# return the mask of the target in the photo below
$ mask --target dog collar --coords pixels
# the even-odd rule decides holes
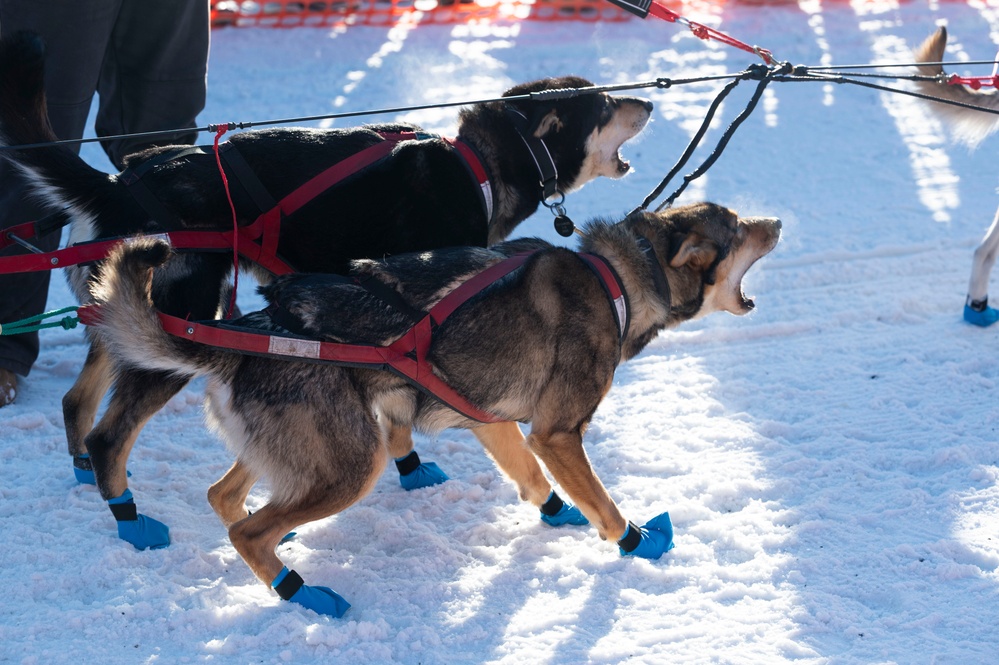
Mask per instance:
[[[544,201],[556,194],[558,173],[553,159],[545,143],[539,138],[527,131],[527,117],[517,109],[507,106],[506,111],[512,118],[515,129],[530,153],[538,171],[541,190],[541,200]]]
[[[645,236],[639,236],[637,240],[637,244],[639,248],[645,256],[648,263],[656,290],[666,306],[667,316],[671,308],[671,291],[665,273],[650,241]]]
[[[453,138],[442,137],[445,141],[457,150],[462,157],[473,178],[479,186],[480,200],[486,213],[487,225],[492,223],[495,206],[495,195],[487,172],[482,161],[474,148],[465,141],[459,138]]]

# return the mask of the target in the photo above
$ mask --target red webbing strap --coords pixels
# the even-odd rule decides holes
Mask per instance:
[[[355,365],[387,366],[427,391],[437,399],[469,418],[486,423],[502,422],[502,419],[477,407],[435,375],[426,359],[432,340],[433,326],[443,320],[462,304],[487,286],[521,266],[530,254],[522,254],[500,261],[461,284],[436,304],[424,318],[391,345],[384,347],[305,340],[258,333],[241,332],[185,320],[158,312],[163,329],[170,334],[210,346],[257,354],[317,360]],[[95,312],[83,315],[92,318]]]
[[[600,278],[610,301],[619,331],[619,337],[622,343],[627,334],[629,324],[628,301],[617,275],[605,258],[594,254],[579,254],[580,258],[588,263]]]
[[[493,194],[488,175],[477,154],[469,145],[460,139],[443,137],[443,140],[455,148],[464,159],[474,178],[479,186],[480,196],[485,210],[487,222],[491,222],[493,217]]]
[[[0,236],[0,250],[15,244],[11,236],[15,236],[23,240],[29,240],[36,237],[36,229],[34,220],[20,224],[5,229]]]
[[[397,132],[399,133],[383,134],[384,140],[342,160],[315,176],[279,201],[278,206],[288,216],[345,178],[376,162],[389,154],[398,142],[419,138],[414,132]]]
[[[0,257],[0,274],[31,272],[68,267],[79,264],[99,261],[105,259],[113,246],[124,241],[120,238],[78,244],[51,252],[8,257]],[[214,231],[181,231],[152,235],[168,240],[174,249],[210,250],[231,251],[233,244],[233,231],[218,232]],[[239,253],[243,256],[275,274],[285,274],[293,272],[292,268],[274,256],[266,254],[261,246],[252,242],[239,244]],[[244,232],[246,227],[242,227],[239,234],[245,238],[249,238],[250,234]]]
[[[769,50],[747,44],[728,35],[705,25],[692,21],[667,8],[660,4],[656,0],[652,0],[648,8],[649,13],[661,19],[687,26],[695,36],[703,40],[709,40],[713,39],[748,52],[753,53],[761,57],[767,65],[772,65],[777,62]]]

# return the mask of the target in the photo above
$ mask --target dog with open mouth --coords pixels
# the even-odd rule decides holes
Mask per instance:
[[[744,274],[779,243],[781,224],[777,218],[743,218],[718,204],[702,203],[654,213],[633,213],[617,223],[596,220],[586,225],[579,253],[535,239],[508,241],[489,248],[453,248],[353,262],[354,281],[327,275],[288,275],[260,288],[271,307],[223,325],[240,331],[342,343],[391,344],[411,328],[410,311],[427,312],[468,280],[511,257],[521,257],[522,263],[460,304],[437,325],[425,356],[434,375],[475,405],[507,421],[531,423],[526,442],[478,437],[525,501],[543,506],[551,487],[541,463],[604,540],[617,541],[623,553],[656,559],[672,546],[672,528],[665,513],[641,526],[626,520],[588,462],[583,443],[584,431],[611,385],[617,365],[639,353],[661,331],[719,310],[743,316],[755,306],[742,290]],[[175,259],[167,242],[148,238],[121,245],[105,262],[92,293],[101,310],[95,333],[122,365],[145,371],[207,376],[206,397],[208,420],[240,462],[213,486],[213,507],[227,528],[233,545],[259,579],[275,588],[280,596],[324,614],[341,617],[350,604],[328,587],[309,586],[276,556],[274,549],[289,530],[347,509],[370,490],[389,459],[393,432],[412,429],[433,433],[449,427],[481,430],[485,426],[389,371],[241,354],[165,333],[149,293],[154,269]],[[265,507],[247,516],[243,500],[259,476],[267,478],[273,493]],[[601,278],[593,263],[608,265],[610,277]],[[378,294],[387,288],[402,307]],[[374,292],[363,285],[372,279],[381,285]]]
[[[453,140],[427,135],[415,124],[391,123],[343,129],[282,128],[247,131],[233,135],[221,149],[241,230],[253,225],[269,209],[261,200],[281,201],[279,226],[271,230],[271,255],[297,272],[347,273],[351,260],[455,246],[486,246],[503,240],[548,197],[570,193],[597,177],[621,178],[631,167],[620,155],[621,145],[641,132],[650,118],[652,103],[642,98],[604,94],[552,95],[552,91],[592,86],[588,80],[568,75],[518,85],[503,93],[509,99],[473,105],[460,110],[457,137]],[[169,231],[227,231],[233,229],[233,216],[212,148],[155,147],[129,157],[127,171],[112,176],[94,169],[64,146],[0,151],[27,178],[38,197],[72,217],[70,243]],[[141,427],[192,378],[179,372],[155,373],[115,367],[98,339],[90,336],[90,348],[80,376],[62,401],[66,433],[78,478],[95,482],[112,509],[116,502],[133,503],[127,481],[126,462]],[[43,90],[44,48],[37,36],[22,32],[0,42],[0,145],[17,146],[56,140],[47,123]],[[165,312],[194,319],[216,318],[228,300],[232,256],[223,252],[183,252],[154,273],[151,292],[155,304]],[[325,170],[393,140],[384,157],[348,175],[287,214],[282,204]],[[433,464],[420,462],[407,430],[393,434],[403,485],[409,489],[439,482],[447,477]],[[169,544],[168,527],[140,513],[136,519],[117,520],[119,535],[141,549]],[[68,268],[69,281],[81,303],[88,302],[93,265]],[[479,436],[522,445],[523,435],[513,422],[478,429]],[[252,262],[240,263],[265,283],[273,276]],[[100,403],[113,386],[104,416],[94,425]]]

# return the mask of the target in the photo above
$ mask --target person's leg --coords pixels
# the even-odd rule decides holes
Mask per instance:
[[[196,128],[196,117],[205,106],[207,65],[210,39],[209,7],[205,0],[171,0],[167,2],[149,2],[145,0],[124,0],[106,55],[98,86],[100,106],[96,124],[97,134],[102,137],[141,132]],[[112,161],[122,169],[124,156],[153,145],[190,144],[196,140],[197,132],[182,131],[167,137],[116,139],[101,142]]]
[[[57,135],[64,139],[80,138],[83,133],[104,55],[105,46],[121,0],[100,0],[84,2],[77,0],[0,0],[0,35],[6,36],[20,30],[31,30],[41,35],[46,43],[46,93],[51,124]],[[38,272],[0,276],[0,324],[39,314],[45,310],[50,273]],[[4,163],[0,165],[0,230],[38,218],[49,212],[33,201],[26,200],[25,183],[21,175]],[[39,336],[35,333],[0,337],[0,373],[27,375],[38,354]],[[31,241],[42,251],[52,251],[58,247],[59,233]],[[0,406],[6,401],[6,393],[0,396]]]

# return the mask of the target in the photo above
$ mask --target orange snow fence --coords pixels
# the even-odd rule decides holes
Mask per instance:
[[[211,26],[316,27],[350,25],[390,25],[403,20],[431,24],[446,24],[484,22],[503,20],[584,21],[624,21],[631,15],[606,0],[211,0]]]

